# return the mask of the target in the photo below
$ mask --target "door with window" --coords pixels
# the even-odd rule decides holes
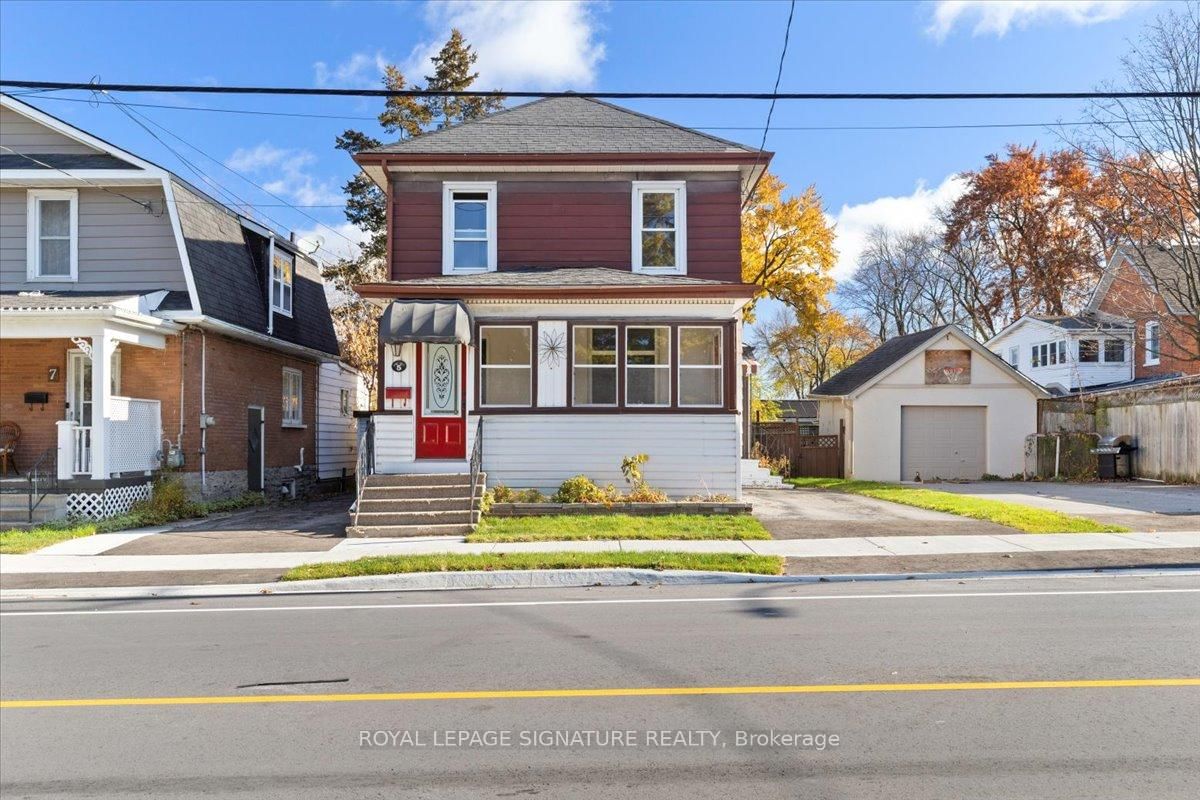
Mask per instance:
[[[416,441],[415,456],[419,459],[460,459],[466,457],[466,428],[464,396],[465,368],[462,346],[458,344],[428,343],[417,346],[420,395],[416,404]]]

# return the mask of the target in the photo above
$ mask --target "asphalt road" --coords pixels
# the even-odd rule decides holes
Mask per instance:
[[[0,621],[0,792],[6,799],[26,796],[149,797],[645,797],[1192,798],[1200,795],[1200,680],[1200,642],[1200,577],[1094,577],[975,581],[342,595],[64,603],[4,603]],[[1165,686],[1082,682],[1160,679]]]

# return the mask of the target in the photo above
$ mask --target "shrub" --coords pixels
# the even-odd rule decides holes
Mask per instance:
[[[554,502],[563,503],[585,503],[608,504],[614,501],[612,495],[616,491],[614,487],[601,488],[586,476],[581,474],[567,479],[560,486],[553,498]]]
[[[497,483],[490,492],[492,502],[503,503],[514,502],[516,495],[515,491],[501,483]]]
[[[514,495],[515,498],[513,502],[530,503],[544,503],[547,499],[543,493],[536,489],[530,488],[522,490],[516,491]]]
[[[546,496],[537,489],[514,489],[501,484],[498,484],[486,494],[490,496],[489,503],[541,503],[546,502]]]
[[[621,464],[621,470],[626,482],[636,489],[640,484],[644,483],[643,475],[640,467],[649,460],[649,456],[644,453],[623,458]]]
[[[662,503],[667,502],[668,498],[666,494],[660,490],[654,489],[643,481],[637,485],[626,495],[624,499],[629,502],[640,503]]]
[[[136,518],[141,525],[149,525],[160,524],[186,518],[203,516],[205,512],[203,507],[189,499],[186,488],[177,477],[161,477],[155,482],[150,499],[134,503],[130,510],[130,515]]]

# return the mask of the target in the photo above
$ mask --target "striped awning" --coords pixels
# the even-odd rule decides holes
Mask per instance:
[[[471,320],[467,309],[460,301],[398,300],[388,304],[379,321],[379,338],[382,343],[389,344],[408,342],[451,343],[469,344],[471,340]]]

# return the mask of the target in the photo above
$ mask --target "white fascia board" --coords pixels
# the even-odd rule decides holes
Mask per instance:
[[[186,244],[182,229],[178,206],[174,195],[172,179],[169,174],[164,174],[160,180],[168,210],[169,218],[186,284],[192,312],[196,314],[201,314],[202,310]]]
[[[618,164],[414,164],[396,164],[388,163],[387,172],[398,173],[445,172],[456,173],[599,173],[622,172],[737,172],[741,169],[739,164],[688,164],[682,163],[664,164],[642,163]]]
[[[69,170],[54,168],[39,168],[37,169],[5,169],[0,176],[0,186],[12,188],[46,186],[50,187],[67,186],[78,188],[91,185],[138,186],[157,186],[161,179],[159,172],[149,173],[144,170]]]

